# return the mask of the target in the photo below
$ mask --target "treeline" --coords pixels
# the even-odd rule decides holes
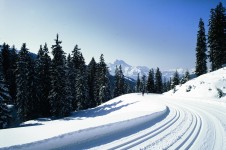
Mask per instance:
[[[207,60],[208,58],[211,64],[211,70],[213,71],[222,68],[226,63],[226,17],[225,10],[226,10],[222,3],[221,2],[213,9],[211,9],[210,14],[208,25],[209,26],[208,35],[206,36],[204,23],[202,19],[200,19],[199,23],[199,27],[197,35],[196,54],[196,68],[195,72],[197,76],[207,73],[208,69],[207,64]],[[207,51],[207,47],[209,48]]]
[[[53,58],[51,59],[49,55],[49,49],[46,43],[40,46],[37,56],[31,55],[25,43],[22,46],[18,53],[13,45],[11,49],[5,42],[1,48],[0,59],[0,128],[6,128],[12,125],[11,121],[13,120],[19,123],[32,119],[35,119],[41,117],[53,117],[57,118],[67,116],[73,111],[82,110],[98,106],[112,98],[129,92],[133,92],[133,88],[125,80],[121,68],[117,69],[115,77],[111,77],[104,59],[104,55],[102,53],[98,64],[93,57],[88,65],[86,65],[83,55],[77,45],[76,45],[71,53],[66,57],[61,45],[62,42],[59,39],[58,34],[55,40],[55,44],[51,46]],[[12,118],[10,111],[10,107],[14,107],[17,115]]]
[[[155,72],[154,69],[150,69],[148,76],[147,78],[144,74],[140,79],[140,76],[138,72],[138,76],[135,89],[136,89],[136,92],[141,93],[139,92],[148,93],[153,93],[160,94],[168,91],[172,89],[177,90],[175,89],[176,85],[178,85],[183,84],[190,80],[190,74],[188,70],[185,73],[185,74],[180,77],[178,71],[176,70],[172,78],[171,78],[167,81],[166,79],[162,77],[162,74],[159,68],[157,68]]]

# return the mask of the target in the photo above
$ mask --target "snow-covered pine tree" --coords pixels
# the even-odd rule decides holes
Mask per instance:
[[[225,23],[226,21],[225,8],[224,8],[222,3],[220,2],[216,7],[215,9],[211,9],[209,23],[208,39],[209,55],[210,63],[211,61],[212,70],[216,70],[222,67],[223,64],[226,64],[226,31],[225,33],[226,27]]]
[[[29,106],[30,112],[28,116],[29,116],[29,119],[34,119],[38,117],[40,117],[40,102],[38,98],[37,88],[38,86],[37,75],[35,71],[35,62],[33,58],[32,59],[30,55],[29,54],[28,60],[28,64],[27,69],[28,67],[28,72],[27,76],[28,84],[29,88],[28,86],[29,92],[28,90],[29,96]]]
[[[71,106],[70,108],[71,103],[70,102],[67,98],[66,77],[66,59],[64,53],[60,44],[62,43],[58,38],[58,33],[57,36],[55,40],[55,45],[52,45],[52,51],[53,57],[51,65],[51,70],[50,68],[51,74],[51,90],[48,98],[49,98],[51,109],[51,114],[56,117],[61,117],[69,115]]]
[[[116,65],[115,76],[115,81],[114,86],[115,84],[114,91],[114,97],[121,96],[119,95],[125,94],[126,89],[125,88],[125,81],[121,66],[120,64],[119,69]]]
[[[147,92],[150,93],[154,93],[155,91],[154,78],[154,70],[152,69],[150,69],[147,82]]]
[[[117,66],[116,64],[115,75],[114,81],[115,79],[114,84],[114,86],[113,97],[118,97],[120,95],[119,92],[119,79],[120,81],[119,77],[120,78],[119,74],[119,70]]]
[[[9,126],[10,116],[9,110],[7,106],[6,102],[10,101],[11,98],[9,94],[8,87],[5,83],[5,81],[3,75],[2,57],[2,56],[0,53],[0,129],[7,128]]]
[[[81,110],[89,108],[89,97],[88,84],[88,80],[87,71],[84,58],[82,54],[80,54],[79,60],[79,64],[78,68],[79,67],[77,71],[76,70],[77,75],[76,80],[76,99],[78,102],[78,110]]]
[[[161,92],[162,94],[162,74],[159,68],[157,66],[157,69],[155,75],[155,92],[160,94]]]
[[[95,90],[95,81],[97,68],[97,64],[94,58],[93,57],[88,65],[87,71],[88,75],[88,81],[89,95],[90,99],[89,103],[89,107],[91,108],[96,106],[95,95],[94,90],[95,92],[94,88]]]
[[[190,74],[188,70],[187,69],[184,76],[185,82],[186,82],[190,80]]]
[[[125,80],[122,69],[121,64],[119,67],[119,95],[121,95],[125,94]]]
[[[18,55],[16,51],[15,46],[13,45],[11,50],[10,53],[10,63],[9,76],[10,80],[9,81],[9,92],[12,99],[12,102],[15,106],[16,104],[16,89],[17,91],[16,86],[16,71],[17,65]]]
[[[51,84],[50,71],[51,59],[49,55],[47,54],[49,53],[48,48],[46,42],[44,46],[45,47],[40,46],[40,48],[38,52],[38,56],[37,57],[35,71],[36,69],[36,79],[38,84],[37,87],[37,93],[39,104],[39,112],[42,117],[46,117],[50,116],[50,105],[48,97],[51,89]]]
[[[17,90],[16,100],[16,104],[18,111],[18,118],[20,122],[26,121],[27,120],[32,119],[31,117],[33,106],[31,102],[31,93],[29,79],[30,72],[29,67],[30,59],[28,50],[25,43],[23,43],[23,44],[20,51],[18,55],[18,59],[16,72],[17,74],[16,78]]]
[[[175,88],[177,84],[178,86],[180,82],[178,71],[176,70],[173,76],[172,82],[171,85],[171,89]]]
[[[4,43],[2,47],[1,53],[2,57],[2,61],[1,64],[2,62],[2,67],[3,77],[5,81],[5,84],[7,84],[7,87],[8,85],[10,90],[10,79],[11,81],[10,76],[11,71],[10,73],[11,64],[10,59],[10,54],[9,45],[5,43]],[[11,102],[6,102],[9,103],[13,103]]]
[[[206,53],[207,49],[206,40],[205,29],[203,20],[200,17],[199,25],[199,29],[197,35],[196,53],[196,68],[195,72],[197,76],[199,76],[206,73],[207,71],[207,64],[206,60],[207,58]]]
[[[98,78],[98,82],[97,86],[99,94],[98,92],[98,99],[97,101],[98,105],[103,103],[109,100],[110,99],[111,99],[110,83],[109,78],[109,72],[106,64],[104,60],[104,56],[102,53],[100,57],[100,62],[98,64],[98,72],[99,70],[98,76],[99,74]]]
[[[140,91],[141,83],[139,75],[139,72],[138,75],[136,85],[136,92],[138,92],[138,93],[142,91]]]
[[[141,83],[142,81],[142,92],[146,92],[146,76],[144,74],[142,77]]]
[[[76,81],[78,77],[79,67],[80,69],[81,64],[80,60],[81,60],[80,58],[81,54],[80,50],[82,49],[78,48],[78,44],[77,46],[76,44],[72,52],[71,65],[72,65],[70,71],[72,73],[70,73],[72,77],[70,79],[71,85],[71,89],[74,89],[71,91],[72,97],[72,106],[73,110],[78,110],[78,99],[75,98],[77,98]]]

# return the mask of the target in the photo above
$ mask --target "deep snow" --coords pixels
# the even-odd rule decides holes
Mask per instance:
[[[149,149],[215,149],[217,150],[226,149],[226,106],[224,94],[226,91],[226,70],[224,68],[201,76],[186,83],[186,84],[177,86],[176,92],[173,90],[161,95],[154,94],[142,95],[137,93],[124,95],[114,99],[98,107],[84,111],[75,112],[69,117],[57,120],[42,119],[29,121],[24,123],[25,127],[0,130],[0,148],[5,149],[140,149],[144,150]],[[223,97],[219,99],[217,88],[223,91]]]

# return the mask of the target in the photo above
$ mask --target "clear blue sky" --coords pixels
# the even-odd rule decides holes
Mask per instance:
[[[210,9],[215,7],[221,0],[0,0],[0,16],[1,20],[0,27],[0,43],[6,42],[10,45],[14,44],[16,48],[20,48],[22,43],[26,43],[31,52],[37,53],[40,44],[47,42],[50,51],[57,33],[59,33],[63,48],[66,53],[70,53],[77,43],[80,47],[87,63],[94,57],[98,61],[101,53],[103,53],[106,62],[112,62],[116,59],[121,59],[132,65],[144,65],[150,67],[160,67],[161,70],[181,67],[190,69],[195,67],[195,49],[199,18],[203,18],[206,28],[207,34],[207,26],[210,13]],[[224,6],[226,6],[226,2],[222,1]]]

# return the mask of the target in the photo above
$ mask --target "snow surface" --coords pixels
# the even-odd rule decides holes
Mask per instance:
[[[87,140],[86,138],[90,139],[95,137],[99,135],[112,133],[113,131],[120,130],[124,130],[124,129],[137,124],[141,124],[147,121],[147,120],[154,119],[161,116],[166,113],[166,106],[157,103],[148,99],[144,99],[140,94],[132,94],[128,95],[124,95],[107,102],[100,106],[95,108],[84,111],[76,112],[71,116],[59,120],[49,121],[49,119],[43,119],[28,121],[23,124],[24,127],[8,129],[0,130],[0,147],[7,147],[14,146],[13,148],[24,148],[40,149],[40,146],[48,149],[53,148],[61,147],[63,144],[61,140],[68,136],[76,143],[83,142]],[[66,138],[67,142],[68,144],[68,138]],[[31,143],[33,144],[26,144]]]
[[[139,149],[143,150],[152,149],[196,149],[207,150],[207,149],[222,150],[226,150],[226,105],[225,96],[219,99],[217,88],[221,89],[224,94],[226,84],[225,80],[226,76],[226,69],[221,69],[214,72],[208,73],[190,81],[183,85],[177,86],[175,94],[173,90],[162,95],[154,94],[146,94],[143,96],[137,93],[124,95],[114,99],[98,107],[84,111],[76,112],[71,116],[63,119],[51,121],[47,118],[25,122],[26,127],[0,130],[0,149],[61,149],[65,150],[70,149]],[[190,92],[187,92],[187,86],[191,86]]]

